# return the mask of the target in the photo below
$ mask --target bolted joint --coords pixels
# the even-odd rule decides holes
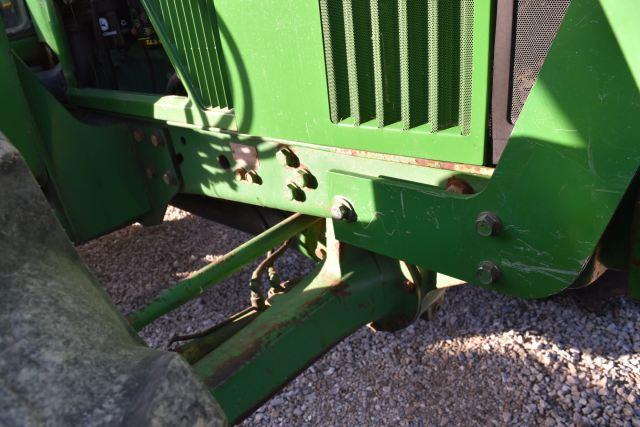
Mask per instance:
[[[480,284],[485,285],[490,285],[495,283],[499,280],[501,275],[501,271],[495,263],[491,261],[482,261],[479,265],[476,271],[476,277]]]
[[[496,214],[492,212],[481,212],[476,220],[475,224],[477,233],[484,237],[489,237],[498,235],[502,230],[502,222]]]
[[[339,221],[352,222],[356,222],[357,216],[353,207],[347,200],[343,199],[338,199],[331,208],[331,217],[335,220]]]

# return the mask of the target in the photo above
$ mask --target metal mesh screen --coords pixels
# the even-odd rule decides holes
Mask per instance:
[[[473,30],[474,0],[329,0],[319,0],[322,19],[331,120],[336,123],[349,118],[357,125],[373,120],[379,128],[399,122],[405,131],[429,123],[433,132],[460,125],[463,135],[470,131],[473,54]]]
[[[515,41],[513,62],[510,119],[512,123],[516,122],[521,112],[528,95],[536,81],[539,72],[545,60],[549,50],[565,15],[571,0],[517,0],[516,4]]]

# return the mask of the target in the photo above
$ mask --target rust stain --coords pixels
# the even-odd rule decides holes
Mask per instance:
[[[371,152],[360,150],[331,147],[326,147],[327,151],[358,157],[387,161],[431,168],[448,170],[488,177],[493,176],[494,168],[482,166],[426,159],[418,158]]]
[[[475,192],[472,186],[466,181],[458,177],[455,176],[448,179],[446,185],[446,191],[455,193],[460,194],[474,194]]]

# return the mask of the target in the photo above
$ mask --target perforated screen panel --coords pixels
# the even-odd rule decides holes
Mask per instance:
[[[471,115],[475,0],[319,0],[322,19],[331,120],[337,123],[349,118],[356,126],[371,121],[381,128],[399,122],[405,131],[429,123],[432,133],[458,126],[463,136],[471,132]]]
[[[510,119],[512,123],[516,122],[525,103],[529,93],[534,84],[568,8],[572,0],[516,0],[515,39],[513,62]]]

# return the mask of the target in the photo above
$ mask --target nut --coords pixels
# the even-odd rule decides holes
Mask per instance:
[[[176,185],[177,183],[177,179],[175,175],[172,171],[168,171],[163,174],[162,178],[163,182],[167,185]]]
[[[160,147],[164,146],[164,138],[161,134],[157,133],[153,133],[150,138],[151,142],[151,144],[155,147]]]
[[[357,216],[351,204],[347,201],[343,199],[339,199],[331,208],[331,216],[333,219],[338,221],[353,222],[356,220]]]
[[[482,261],[479,265],[476,271],[476,277],[479,282],[483,285],[490,285],[496,283],[500,279],[501,273],[500,269],[494,262],[490,261]]]
[[[502,223],[499,217],[495,213],[491,212],[481,212],[475,222],[476,230],[478,234],[484,237],[489,237],[498,235],[502,230]]]
[[[136,142],[141,142],[144,140],[145,136],[144,131],[143,131],[140,129],[135,129],[133,132],[133,137]]]

